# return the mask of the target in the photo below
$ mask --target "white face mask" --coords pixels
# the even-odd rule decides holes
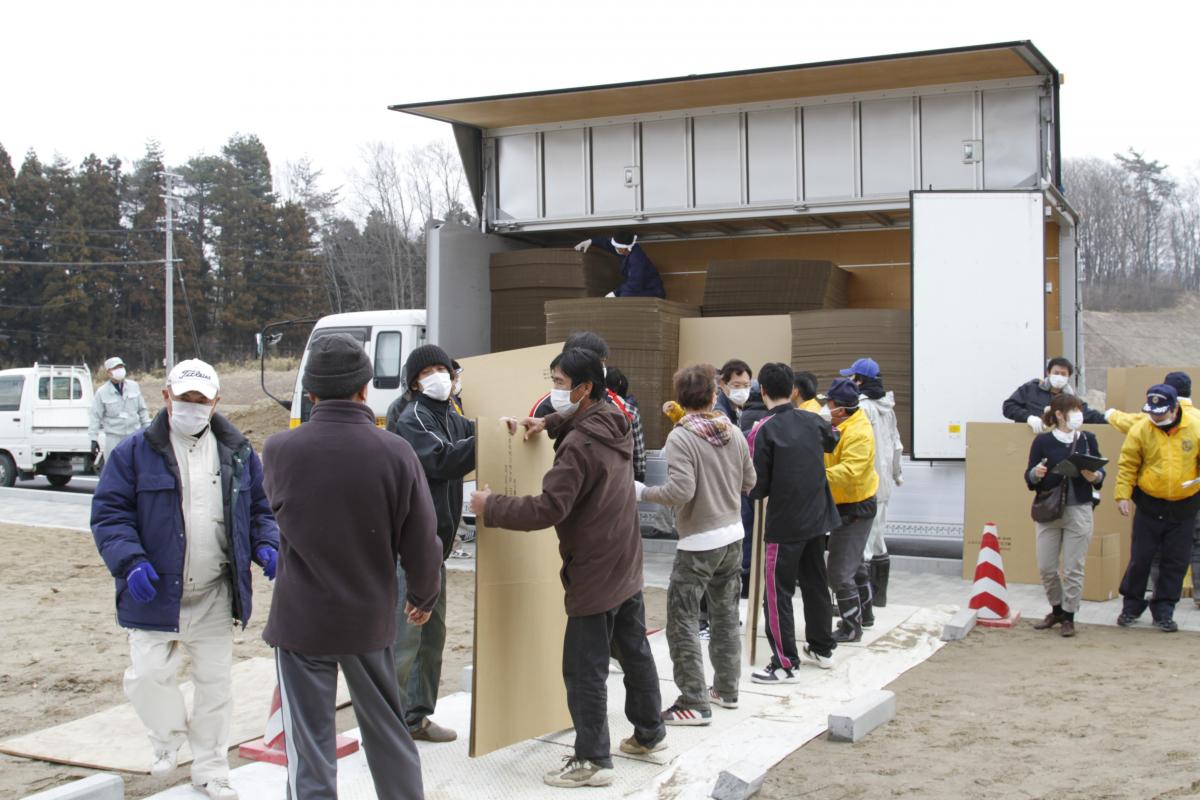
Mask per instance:
[[[832,422],[832,415],[830,410],[828,406],[822,406],[818,412],[819,416],[821,416],[824,420],[828,422]]]
[[[461,396],[463,388],[463,383],[460,377],[454,387],[454,392],[455,396]]]
[[[1083,424],[1083,413],[1080,411],[1072,411],[1068,413],[1066,422],[1068,429],[1073,431],[1080,429]]]
[[[124,380],[127,374],[125,368],[116,368],[109,373],[112,379],[119,382]]]
[[[1058,374],[1052,374],[1048,376],[1048,380],[1051,387],[1057,390],[1062,390],[1069,382],[1069,378],[1070,377]]]
[[[1175,424],[1175,414],[1173,413],[1162,421],[1153,420],[1155,425],[1161,428],[1168,429]]]
[[[571,416],[576,412],[580,403],[571,401],[571,390],[567,389],[552,389],[550,396],[552,406],[556,412],[564,416]]]
[[[729,396],[735,405],[742,406],[748,401],[750,394],[750,388],[735,388],[730,391]]]
[[[172,428],[178,433],[189,436],[198,436],[209,424],[213,406],[176,400],[172,400],[169,422]]]
[[[442,372],[436,372],[418,381],[421,388],[421,392],[431,399],[438,401],[446,401],[450,395],[452,384],[452,380],[449,374]]]

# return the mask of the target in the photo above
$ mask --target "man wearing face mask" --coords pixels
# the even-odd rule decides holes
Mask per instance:
[[[826,474],[840,518],[840,525],[830,532],[828,565],[829,579],[842,619],[833,636],[838,643],[861,641],[863,628],[874,624],[869,574],[864,559],[864,551],[877,511],[876,497],[879,481],[875,466],[875,437],[869,420],[859,407],[859,392],[854,382],[846,378],[837,378],[827,392],[827,404],[821,416],[827,417],[838,431],[839,439],[836,448],[825,456]]]
[[[450,556],[462,514],[464,477],[475,468],[475,421],[463,417],[452,405],[454,362],[443,349],[435,345],[424,345],[413,350],[405,364],[405,373],[412,399],[400,414],[395,431],[413,447],[423,468],[437,515],[439,537],[443,546],[443,561]],[[405,624],[402,607],[397,607],[397,625],[394,652],[396,671],[407,722],[414,739],[419,741],[448,742],[457,738],[456,732],[431,721],[438,695],[446,633],[446,594],[442,591],[428,623],[420,627]],[[406,577],[401,569],[398,573],[403,598]],[[443,562],[441,577],[445,587],[445,567]]]
[[[112,452],[119,443],[133,434],[149,426],[150,419],[147,407],[139,385],[126,377],[127,371],[123,360],[118,357],[112,357],[104,361],[109,380],[96,390],[90,410],[88,432],[92,447],[93,460],[100,454],[99,433],[104,432],[103,460],[107,463]]]
[[[528,532],[554,526],[559,540],[567,622],[563,651],[563,676],[576,737],[573,757],[542,779],[550,786],[566,788],[610,785],[615,777],[609,733],[607,693],[610,653],[616,656],[624,672],[626,716],[633,725],[633,735],[619,743],[622,753],[644,756],[665,748],[660,686],[656,666],[646,638],[642,547],[632,468],[632,440],[629,419],[606,400],[601,360],[593,353],[577,348],[563,352],[551,362],[553,415],[523,420],[526,437],[545,428],[553,437],[555,449],[554,466],[544,475],[541,495],[520,497],[495,495],[486,487],[472,494],[471,508],[488,526]],[[510,430],[515,433],[519,423],[509,420]]]
[[[1019,386],[1003,404],[1003,413],[1005,417],[1015,422],[1027,424],[1035,434],[1043,433],[1044,429],[1043,417],[1049,409],[1051,400],[1060,393],[1075,394],[1070,382],[1074,369],[1072,363],[1067,358],[1059,356],[1050,360],[1047,365],[1047,372],[1044,379],[1035,379]],[[1102,413],[1090,409],[1084,404],[1085,424],[1103,424],[1105,420]]]
[[[163,777],[176,767],[178,747],[187,740],[193,753],[192,783],[210,798],[233,800],[238,796],[229,784],[227,755],[232,710],[231,677],[234,621],[246,625],[251,613],[251,560],[259,564],[268,578],[274,580],[280,534],[264,492],[262,466],[246,438],[215,409],[219,399],[219,379],[211,366],[195,358],[178,363],[169,375],[163,397],[166,406],[146,430],[132,435],[115,449],[97,487],[92,505],[91,527],[100,554],[116,581],[118,622],[129,631],[131,663],[124,676],[124,690],[146,728],[155,751],[150,774]],[[196,690],[192,713],[188,714],[176,677],[184,651],[189,656]]]
[[[611,293],[617,297],[650,297],[665,298],[665,289],[657,269],[643,250],[637,243],[637,236],[624,232],[619,232],[611,237],[600,236],[583,240],[574,249],[585,254],[592,245],[621,257],[622,283]]]
[[[1121,451],[1115,497],[1119,511],[1126,516],[1134,514],[1130,561],[1120,587],[1124,607],[1116,622],[1123,627],[1133,625],[1149,605],[1155,626],[1166,633],[1179,629],[1173,618],[1192,551],[1193,537],[1200,501],[1200,422],[1181,408],[1175,388],[1169,385],[1159,384],[1149,388],[1143,410],[1148,416],[1135,424],[1126,437]],[[1153,559],[1157,554],[1160,563],[1152,599],[1147,603],[1144,593]]]

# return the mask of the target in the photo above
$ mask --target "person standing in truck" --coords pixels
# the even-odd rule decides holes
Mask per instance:
[[[1062,393],[1075,394],[1071,384],[1074,368],[1069,359],[1059,356],[1048,361],[1045,378],[1034,379],[1018,387],[1002,405],[1003,415],[1010,420],[1028,425],[1035,435],[1044,432],[1043,417],[1049,409],[1052,398]],[[1103,414],[1089,408],[1084,403],[1084,422],[1091,424],[1103,424],[1105,420]]]
[[[584,254],[594,245],[621,258],[622,283],[611,293],[617,297],[653,297],[665,299],[665,291],[661,277],[657,269],[643,250],[637,243],[637,236],[624,232],[619,232],[611,237],[598,236],[581,241],[574,249]]]
[[[100,454],[99,433],[104,432],[103,456],[106,465],[112,452],[120,442],[139,431],[149,427],[150,419],[147,406],[138,384],[127,377],[127,370],[122,358],[114,356],[106,360],[104,366],[109,379],[95,392],[90,412],[88,432],[94,460]]]
[[[155,778],[170,774],[178,764],[178,750],[185,741],[191,746],[191,783],[212,800],[237,800],[229,781],[228,749],[232,711],[233,622],[245,626],[250,617],[252,593],[251,562],[259,564],[268,579],[275,579],[280,533],[265,493],[263,467],[244,435],[214,409],[219,401],[219,378],[211,366],[194,358],[178,363],[169,375],[163,395],[165,407],[146,430],[132,435],[115,450],[100,479],[92,502],[91,527],[98,551],[115,580],[118,623],[129,631],[130,665],[124,675],[124,691],[148,733],[154,754],[149,771]],[[189,715],[177,677],[185,653],[190,661],[195,690],[193,709]]]
[[[414,349],[407,359],[404,372],[411,401],[400,414],[395,431],[411,445],[421,463],[437,517],[437,532],[442,544],[441,591],[429,622],[421,626],[406,624],[402,604],[396,608],[397,624],[394,646],[395,668],[407,724],[414,740],[444,743],[457,739],[457,732],[431,720],[438,697],[446,635],[446,578],[444,561],[451,555],[463,508],[463,478],[475,469],[475,422],[461,415],[453,405],[454,362],[442,348],[429,344]],[[400,569],[397,574],[401,597],[406,591],[406,574]]]

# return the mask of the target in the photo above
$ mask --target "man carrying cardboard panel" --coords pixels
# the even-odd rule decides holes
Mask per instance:
[[[1130,561],[1120,587],[1124,607],[1116,622],[1123,627],[1131,626],[1149,606],[1156,627],[1165,632],[1174,632],[1179,628],[1173,618],[1190,557],[1200,500],[1200,422],[1182,410],[1175,388],[1164,383],[1150,387],[1143,410],[1148,416],[1135,424],[1128,434],[1121,451],[1115,496],[1120,513],[1128,517],[1135,506]],[[1152,601],[1145,601],[1144,591],[1154,557],[1159,556],[1160,564]]]
[[[606,400],[603,367],[596,353],[572,348],[558,355],[551,364],[555,414],[522,421],[527,437],[544,430],[556,440],[554,466],[544,475],[541,495],[518,497],[495,495],[487,487],[472,494],[471,507],[487,527],[531,531],[555,527],[563,561],[561,572],[568,618],[563,649],[563,675],[569,709],[576,732],[575,750],[561,768],[544,775],[545,784],[566,788],[610,785],[614,777],[607,717],[607,683],[610,654],[614,652],[625,674],[626,712],[635,732],[619,745],[623,753],[645,755],[665,748],[658,674],[646,636],[641,542],[632,465],[633,445],[628,418]]]

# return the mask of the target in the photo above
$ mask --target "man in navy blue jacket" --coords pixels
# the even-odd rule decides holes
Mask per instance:
[[[617,297],[654,297],[665,299],[665,289],[658,271],[641,247],[637,245],[637,236],[619,233],[612,237],[595,237],[581,241],[575,248],[578,252],[586,252],[592,246],[596,246],[620,257],[623,282],[612,293]]]
[[[251,561],[260,564],[269,580],[274,578],[280,534],[263,489],[262,465],[244,436],[214,409],[219,399],[219,380],[212,366],[193,358],[179,363],[170,373],[163,394],[165,406],[148,428],[124,440],[114,451],[93,496],[91,526],[99,553],[115,579],[118,623],[129,630],[131,664],[124,674],[124,689],[149,734],[155,752],[150,774],[163,777],[177,766],[177,750],[186,739],[193,753],[192,783],[215,800],[237,800],[229,781],[227,752],[232,711],[231,678],[234,620],[245,626],[251,615]],[[190,720],[176,676],[185,650],[191,659],[195,694]]]

